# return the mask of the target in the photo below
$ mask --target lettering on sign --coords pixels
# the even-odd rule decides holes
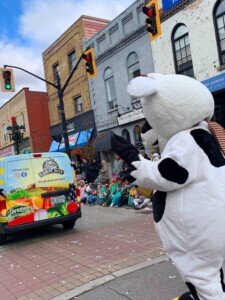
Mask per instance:
[[[117,117],[118,121],[119,126],[120,125],[129,123],[137,120],[140,120],[146,117],[144,116],[143,112],[143,109],[141,108],[139,109],[135,109],[132,111],[128,113],[124,114],[119,117]]]

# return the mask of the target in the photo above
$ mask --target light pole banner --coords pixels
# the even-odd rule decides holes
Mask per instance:
[[[162,0],[163,6],[163,12],[167,11],[168,10],[172,7],[179,3],[181,0]]]

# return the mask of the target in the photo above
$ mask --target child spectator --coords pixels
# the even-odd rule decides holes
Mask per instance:
[[[97,187],[92,183],[89,184],[90,188],[90,189],[88,193],[88,197],[87,201],[90,206],[94,205],[98,198],[97,194],[98,192]]]
[[[108,197],[108,192],[109,192],[108,188],[108,184],[101,184],[99,185],[98,194],[98,204],[100,205],[104,205],[102,204],[107,203]]]
[[[143,208],[147,206],[147,204],[151,201],[150,198],[145,198],[142,194],[138,194],[138,197],[133,199],[134,209],[138,210]]]
[[[120,204],[119,202],[119,207],[124,206],[122,205],[126,205],[128,204],[129,194],[131,188],[130,183],[128,179],[125,179],[124,182],[122,191],[121,195]]]
[[[122,192],[123,187],[123,183],[121,178],[117,178],[116,188],[116,192],[115,193],[111,199],[111,202],[110,207],[115,206],[117,206],[118,207],[120,203]]]
[[[131,208],[133,205],[133,200],[136,198],[138,198],[138,195],[137,186],[132,186],[129,193],[128,204]]]
[[[87,197],[87,193],[85,189],[86,189],[85,183],[84,180],[80,180],[77,187],[78,187],[78,188],[80,192],[80,198],[82,203],[86,203]]]

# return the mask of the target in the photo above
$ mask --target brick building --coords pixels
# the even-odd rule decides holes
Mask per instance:
[[[73,24],[47,49],[43,52],[43,58],[45,78],[52,83],[56,83],[56,74],[59,73],[61,84],[63,86],[67,79],[83,52],[83,42],[86,41],[108,24],[107,20],[86,16],[82,16]],[[91,106],[88,83],[85,65],[86,60],[81,60],[77,70],[76,70],[64,92],[63,98],[65,115],[67,122],[67,128],[69,139],[71,134],[81,133],[85,133],[88,129],[92,129],[92,136],[96,135],[95,130],[95,126],[94,115]],[[63,136],[63,132],[61,118],[57,89],[50,85],[47,85],[47,89],[49,100],[49,107],[51,128],[50,129],[52,136],[60,135]],[[71,152],[72,159],[77,154],[83,154],[76,149]]]
[[[11,142],[6,130],[7,126],[11,126],[11,117],[16,117],[17,125],[25,125],[25,130],[22,142],[20,144],[20,151],[22,154],[25,150],[29,150],[32,152],[48,152],[51,142],[50,129],[50,123],[48,107],[48,100],[47,93],[44,92],[30,91],[29,88],[24,88],[20,91],[0,108],[0,124],[2,132],[0,139],[0,157],[3,156],[12,155],[16,153],[13,140]]]

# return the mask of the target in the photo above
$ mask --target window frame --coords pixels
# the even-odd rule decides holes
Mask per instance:
[[[221,41],[219,35],[219,30],[217,20],[222,17],[224,16],[225,19],[225,8],[224,7],[224,12],[220,13],[221,14],[216,15],[218,9],[220,5],[222,5],[223,4],[219,1],[218,0],[214,7],[213,14],[213,19],[215,32],[216,38],[217,48],[219,60],[220,66],[224,66],[225,64],[225,50],[222,51],[221,45]],[[224,21],[224,31],[225,29],[225,20]],[[224,63],[223,60],[223,55],[224,57]]]
[[[75,49],[71,50],[68,54],[68,64],[69,72],[73,72],[72,71],[74,68],[77,62],[76,53]],[[71,59],[73,54],[74,54],[75,58],[73,59]]]
[[[60,77],[60,72],[59,63],[58,62],[56,63],[52,66],[53,72],[53,79],[56,83],[57,80],[56,71],[59,75]],[[58,71],[57,69],[58,67]]]
[[[115,109],[116,109],[117,100],[116,87],[115,83],[114,74],[111,68],[110,67],[106,67],[103,75],[105,90],[107,102],[107,107],[109,111]],[[109,91],[112,95],[113,93],[115,94],[115,98],[109,98]],[[108,70],[112,72],[110,73],[112,74],[108,75],[106,73]],[[110,82],[114,83],[113,84],[110,88]],[[114,91],[112,90],[113,88],[114,90]],[[111,106],[112,103],[112,108]]]
[[[82,95],[78,95],[74,97],[73,96],[74,103],[74,107],[76,115],[78,113],[82,113],[83,111],[83,100],[81,96]],[[81,99],[81,103],[76,104],[78,103],[75,102],[79,99]],[[77,109],[80,104],[81,106],[81,110],[79,110]]]
[[[174,28],[172,32],[171,40],[172,44],[172,48],[174,61],[175,70],[176,74],[185,75],[194,78],[194,70],[192,56],[191,52],[190,41],[189,40],[189,44],[187,45],[185,43],[185,38],[188,37],[189,39],[189,34],[188,29],[186,25],[182,23],[178,23]],[[180,46],[179,51],[182,51],[184,48],[186,53],[187,54],[187,50],[186,52],[187,46],[189,46],[190,48],[190,55],[185,56],[186,60],[189,56],[191,57],[191,60],[187,61],[187,63],[191,62],[191,66],[186,67],[181,70],[179,70],[178,64],[177,53],[176,48],[175,46],[176,42],[180,41],[183,40],[185,46],[182,48]],[[176,38],[175,37],[177,30],[182,26],[186,27],[187,31]],[[185,74],[188,72],[190,72],[190,74]],[[182,63],[181,66],[185,64],[183,63]],[[182,56],[181,59],[182,61]]]
[[[3,123],[2,126],[4,140],[4,144],[5,143],[9,141],[9,136],[8,136],[6,128],[7,128],[7,124],[5,123]]]
[[[132,51],[132,53],[131,51],[127,57],[126,65],[128,77],[128,81],[132,80],[132,79],[141,75],[140,61],[139,58],[138,54],[134,51]],[[131,74],[129,71],[131,68],[135,66],[136,65],[140,66],[139,67],[139,69],[134,72],[139,71],[139,74],[135,75],[137,76],[131,76]],[[133,63],[129,63],[129,58],[134,54],[135,54],[137,58],[137,60]],[[133,72],[132,74],[133,75]]]

